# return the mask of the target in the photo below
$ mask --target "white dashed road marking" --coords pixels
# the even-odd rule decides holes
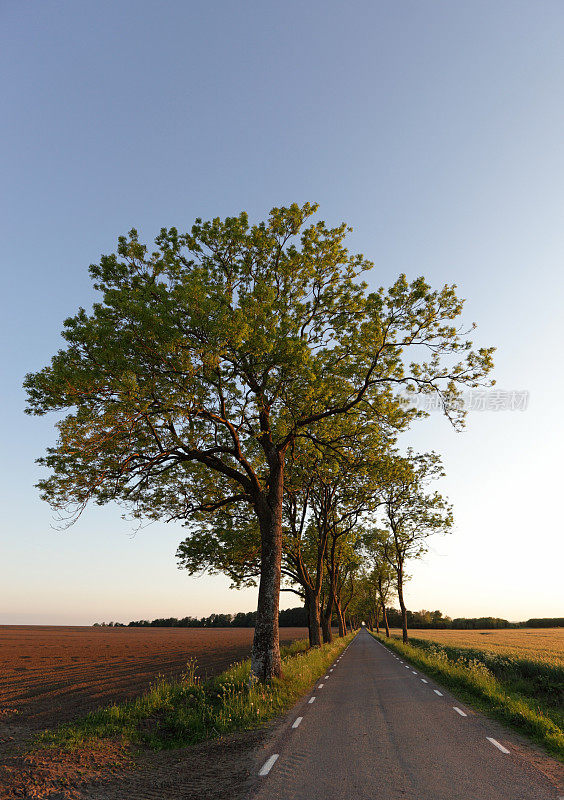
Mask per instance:
[[[316,698],[315,696],[312,696],[308,702],[310,704],[314,702]]]
[[[434,692],[439,696],[443,696],[441,692],[440,691],[435,689]]]
[[[296,728],[299,726],[303,719],[303,717],[298,717],[295,721],[292,726],[292,728]]]
[[[317,688],[319,689],[323,688],[324,684],[322,683],[320,683]]]
[[[468,715],[458,707],[453,707],[453,708],[460,716],[465,717]]]
[[[278,758],[280,754],[274,754],[267,760],[259,772],[259,776],[266,776],[270,771],[272,767]]]
[[[489,742],[491,743],[503,753],[508,754],[509,754],[509,750],[508,750],[498,742],[494,739],[490,737],[486,737]]]
[[[429,682],[425,679],[421,678],[421,681],[426,684]]]

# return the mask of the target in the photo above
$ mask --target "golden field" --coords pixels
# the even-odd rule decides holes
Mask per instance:
[[[555,665],[564,666],[564,628],[524,628],[520,629],[471,630],[437,630],[413,629],[409,631],[410,638],[428,640],[447,646],[468,648],[516,657]],[[391,629],[392,635],[401,636],[401,629]]]

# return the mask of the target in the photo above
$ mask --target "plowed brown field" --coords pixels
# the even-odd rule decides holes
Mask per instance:
[[[11,721],[44,728],[74,718],[98,707],[139,695],[159,676],[178,676],[184,672],[189,658],[196,661],[199,674],[204,677],[219,673],[233,663],[249,656],[254,630],[246,628],[204,629],[174,628],[113,628],[26,626],[0,626],[0,720],[8,714]],[[286,643],[308,636],[306,628],[280,628],[280,641]],[[17,716],[12,716],[7,709],[17,709]]]
[[[71,753],[29,752],[32,735],[38,731],[78,717],[95,708],[139,695],[160,675],[171,677],[182,675],[189,659],[195,660],[201,677],[217,674],[234,662],[249,657],[253,634],[251,629],[113,628],[26,626],[0,626],[0,798],[36,797],[45,800],[121,800],[126,797],[138,800],[195,800],[204,796],[209,800],[238,799],[246,794],[245,782],[253,768],[253,753],[265,734],[261,731],[251,731],[167,753],[138,752],[134,769],[129,754],[116,755],[115,744],[109,743],[99,751],[87,746]],[[307,637],[306,628],[280,628],[280,638],[283,644]]]

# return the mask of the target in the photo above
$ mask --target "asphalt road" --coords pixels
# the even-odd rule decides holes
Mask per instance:
[[[296,711],[296,716],[265,756],[258,790],[253,796],[254,800],[424,800],[557,800],[558,792],[543,775],[511,751],[511,743],[502,739],[486,718],[473,712],[428,678],[404,663],[373,638],[366,630],[362,630]]]

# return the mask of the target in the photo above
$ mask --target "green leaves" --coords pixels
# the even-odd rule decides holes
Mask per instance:
[[[252,226],[246,215],[195,222],[189,233],[162,228],[151,253],[134,228],[119,240],[116,253],[104,257],[89,269],[100,298],[89,313],[82,308],[64,323],[65,346],[42,371],[27,376],[28,413],[65,412],[57,443],[43,462],[53,474],[41,484],[43,495],[55,505],[114,499],[133,508],[135,513],[183,519],[232,496],[252,504],[260,492],[268,494],[273,453],[284,455],[301,435],[321,443],[331,438],[324,421],[343,418],[350,438],[370,424],[390,433],[402,429],[420,413],[399,404],[396,390],[408,385],[415,391],[439,392],[455,424],[463,420],[455,402],[461,387],[481,384],[491,368],[491,349],[474,350],[457,325],[462,306],[452,286],[433,291],[422,278],[410,283],[402,275],[388,291],[368,292],[360,276],[373,265],[361,255],[350,255],[345,246],[346,224],[329,229],[322,221],[311,222],[316,204],[273,209],[266,220]]]
[[[392,456],[383,471],[382,494],[385,529],[376,533],[373,541],[378,549],[383,552],[387,560],[401,573],[405,559],[421,557],[427,548],[427,538],[436,533],[449,533],[453,525],[453,517],[452,508],[438,491],[430,491],[429,486],[433,481],[444,476],[441,460],[436,453],[415,454],[409,449],[406,457]]]

